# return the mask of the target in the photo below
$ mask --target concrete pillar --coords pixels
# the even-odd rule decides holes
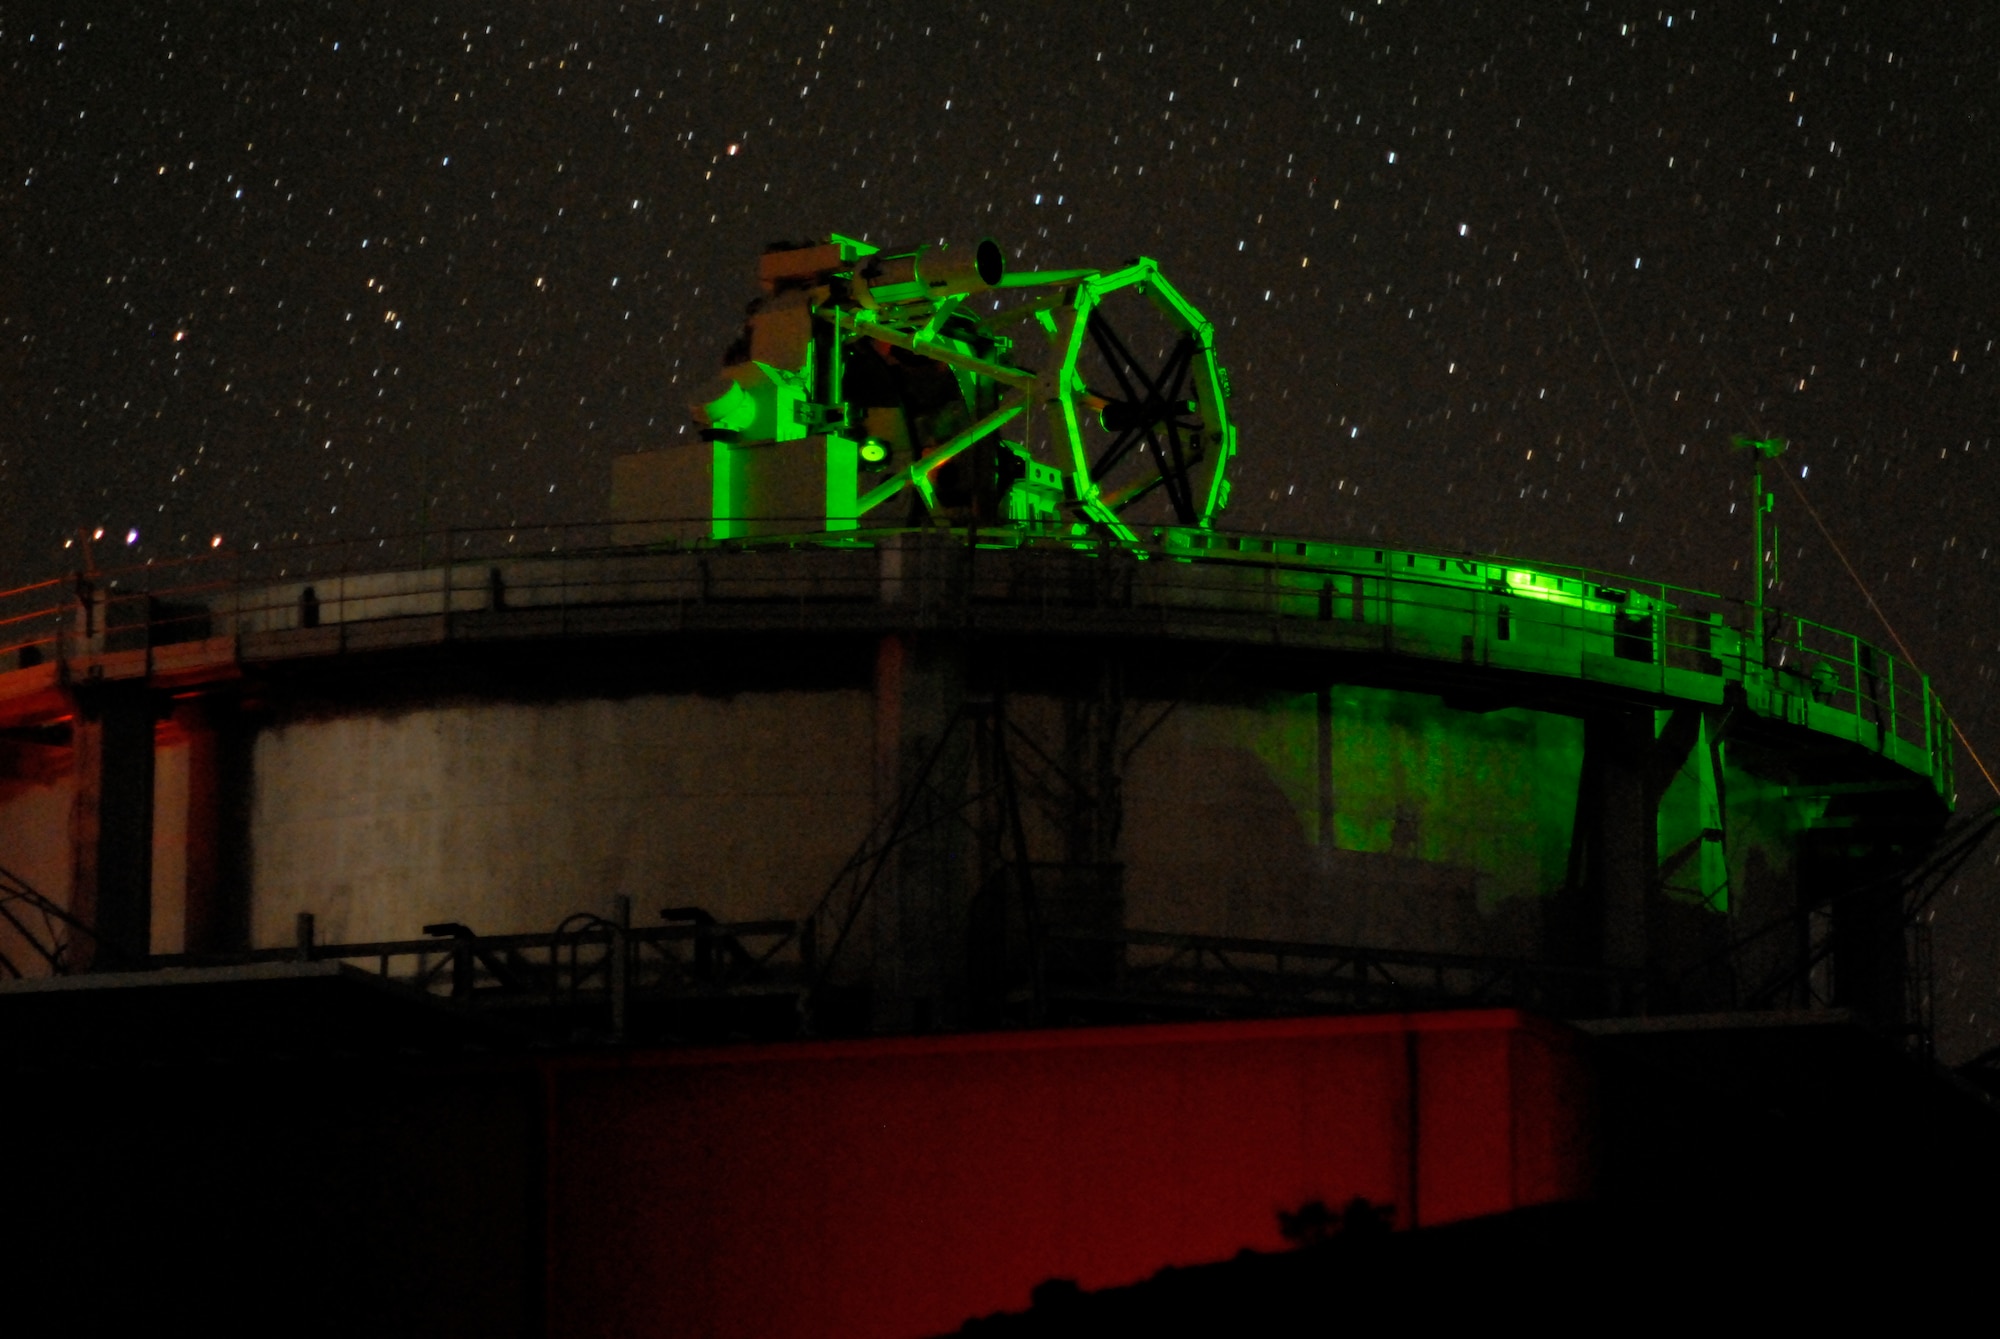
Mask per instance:
[[[227,921],[222,900],[222,749],[216,726],[206,703],[196,700],[180,704],[173,717],[177,728],[185,739],[187,776],[186,808],[183,825],[185,858],[184,951],[194,953],[219,951],[228,945]]]
[[[1331,862],[1324,854],[1338,848],[1335,833],[1335,817],[1337,802],[1334,786],[1333,763],[1333,746],[1334,730],[1332,692],[1329,687],[1321,687],[1316,694],[1316,741],[1317,818],[1315,840],[1318,851],[1322,853],[1320,864],[1323,873]]]
[[[1908,1020],[1907,942],[1900,875],[1909,857],[1908,852],[1888,844],[1869,850],[1855,840],[1855,829],[1828,827],[1802,833],[1799,845],[1799,885],[1808,923],[1817,916],[1831,935],[1831,956],[1818,975],[1823,986],[1829,974],[1834,1006],[1852,1009],[1885,1026],[1896,1027]]]
[[[1641,973],[1648,965],[1648,914],[1657,866],[1657,816],[1647,774],[1653,734],[1651,712],[1599,712],[1585,719],[1584,755],[1579,773],[1569,873],[1564,891],[1551,910],[1550,941],[1562,959]],[[1631,1010],[1639,1006],[1637,999],[1579,998],[1577,1008]]]
[[[149,953],[154,783],[154,715],[152,698],[143,682],[93,683],[78,688],[72,725],[76,786],[71,826],[74,912],[95,929],[95,943],[80,945],[79,959],[98,969],[118,969],[142,961]]]
[[[964,820],[973,732],[963,717],[966,683],[962,642],[949,634],[889,635],[880,642],[876,678],[877,722],[877,792],[885,821],[877,839],[891,838],[887,824],[901,818],[872,906],[874,1022],[878,1029],[901,1031],[952,1025],[962,1018],[969,992],[967,946],[974,876]]]
[[[1657,817],[1668,794],[1684,775],[1692,779],[1699,834],[1672,851],[1655,848],[1655,869],[1647,923],[1648,964],[1656,987],[1651,1006],[1658,1012],[1702,1012],[1734,1008],[1738,985],[1731,961],[1732,922],[1724,826],[1720,731],[1726,724],[1720,714],[1682,705],[1665,718],[1651,751],[1648,804]],[[1671,825],[1683,826],[1689,815],[1683,803]]]
[[[1832,904],[1834,1005],[1854,1009],[1885,1026],[1898,1026],[1907,1020],[1906,948],[1901,886],[1849,892]]]
[[[1653,719],[1650,710],[1596,716],[1587,724],[1587,753],[1596,753],[1596,784],[1601,790],[1595,892],[1601,912],[1601,960],[1605,966],[1643,971],[1648,965],[1648,905],[1652,897],[1657,861],[1657,811],[1648,781],[1653,741]]]
[[[1116,933],[1125,927],[1123,868],[1118,859],[1123,809],[1119,740],[1124,701],[1121,667],[1107,654],[1082,658],[1063,709],[1062,771],[1075,789],[1067,797],[1063,836],[1063,869],[1038,892],[1046,924],[1093,934]],[[1088,990],[1112,988],[1125,958],[1121,946],[1106,941],[1045,945],[1042,970],[1049,986]]]
[[[1314,847],[1313,897],[1316,905],[1329,906],[1338,891],[1334,870],[1334,854],[1337,849],[1336,816],[1338,805],[1333,766],[1334,722],[1332,689],[1324,686],[1317,689],[1315,747],[1317,808]]]

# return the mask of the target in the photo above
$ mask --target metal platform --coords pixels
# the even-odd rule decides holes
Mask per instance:
[[[1883,782],[1919,781],[1948,806],[1955,801],[1951,725],[1927,678],[1894,655],[1854,634],[1772,610],[1758,645],[1752,606],[1711,593],[1541,563],[1162,527],[1130,543],[1029,524],[984,530],[908,529],[614,548],[609,525],[446,532],[434,537],[228,555],[114,571],[15,591],[0,616],[13,635],[0,656],[22,667],[0,675],[0,725],[27,726],[64,715],[63,683],[144,678],[162,687],[224,680],[287,662],[547,639],[593,641],[697,632],[880,632],[937,628],[977,634],[1242,644],[1394,660],[1497,693],[1582,692],[1669,707],[1735,707],[1773,728],[1891,763]]]

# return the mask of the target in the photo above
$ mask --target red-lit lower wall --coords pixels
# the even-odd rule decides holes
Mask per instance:
[[[1396,1226],[1427,1225],[1579,1196],[1588,1188],[1586,1078],[1572,1033],[1510,1010],[1013,1033],[641,1053],[622,1061],[556,1063],[549,1071],[550,1332],[559,1335],[918,1335],[950,1331],[970,1316],[1026,1306],[1038,1281],[1065,1276],[1090,1289],[1140,1280],[1165,1266],[1224,1260],[1242,1249],[1283,1249],[1277,1215],[1317,1199],[1336,1209],[1357,1195],[1393,1208]]]

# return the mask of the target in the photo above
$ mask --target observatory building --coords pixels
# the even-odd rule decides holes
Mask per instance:
[[[1284,1242],[1272,1209],[1366,1198],[1406,1228],[1582,1196],[1593,1180],[1585,1035],[1639,1033],[1665,1017],[1866,1019],[1894,1033],[1924,1027],[1925,960],[1905,912],[1957,854],[1951,725],[1923,675],[1860,637],[1748,600],[1530,561],[1232,532],[1223,524],[1237,442],[1213,327],[1147,259],[1116,269],[1011,274],[994,243],[891,254],[841,236],[763,255],[759,296],[697,416],[700,440],[618,459],[604,524],[457,531],[82,573],[11,594],[0,696],[0,974],[8,1063],[36,1072],[175,1064],[411,1064],[458,1095],[428,1107],[440,1129],[486,1129],[544,1188],[485,1204],[541,1272],[492,1314],[538,1313],[554,1333],[637,1332],[938,1332],[981,1312],[1021,1308],[1048,1276],[1101,1287]],[[1095,1177],[1124,1185],[1117,1213],[1167,1223],[1154,1235],[1048,1227],[1096,1221],[1050,1187]],[[914,1211],[957,1197],[1037,1246],[999,1245]],[[837,1191],[843,1158],[913,1166],[899,1190]],[[1129,1189],[1131,1158],[1185,1164],[1156,1191]],[[771,1232],[794,1202],[817,1204],[825,1231]],[[699,1292],[678,1321],[647,1310],[660,1288]],[[929,1112],[882,1144],[868,1111]],[[661,1152],[662,1130],[711,1151],[689,1164]]]

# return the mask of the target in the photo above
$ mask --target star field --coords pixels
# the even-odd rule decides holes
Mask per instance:
[[[1996,21],[1974,7],[1777,4],[1677,7],[1568,0],[1503,5],[826,3],[810,6],[702,2],[668,6],[586,4],[467,17],[392,5],[130,6],[81,20],[65,10],[1,15],[0,492],[9,522],[0,558],[18,581],[62,570],[76,528],[101,526],[139,555],[603,515],[613,455],[689,440],[688,406],[734,335],[763,244],[839,230],[888,243],[995,236],[1017,269],[1111,263],[1148,253],[1217,324],[1243,440],[1232,526],[1519,554],[1745,594],[1747,461],[1727,440],[1752,431],[1790,438],[1786,463],[1990,763],[2000,762],[2000,530],[1993,434],[1996,376]],[[2000,1040],[2000,870],[1987,870],[1939,903],[1940,1021],[1955,1054]],[[1790,490],[1781,488],[1786,608],[1887,640]],[[1960,758],[1966,804],[1985,799],[1975,768]]]

